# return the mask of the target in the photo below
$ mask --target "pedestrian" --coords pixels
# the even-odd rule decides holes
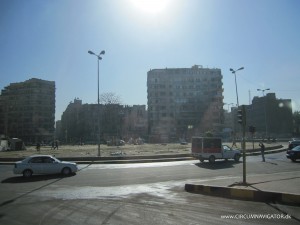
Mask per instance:
[[[58,141],[56,140],[54,149],[57,149],[58,151]]]
[[[55,149],[54,142],[53,140],[51,144],[51,149]]]
[[[40,144],[41,143],[37,142],[36,148],[39,153],[40,151]]]
[[[265,158],[264,155],[265,147],[262,141],[261,143],[260,141],[259,145],[261,148],[262,161],[265,162]]]
[[[236,142],[235,138],[233,141],[232,148],[235,147],[237,148]]]

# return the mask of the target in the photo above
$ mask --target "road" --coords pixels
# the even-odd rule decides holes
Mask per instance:
[[[0,225],[28,224],[32,225],[37,224],[47,225],[54,224],[143,224],[272,224],[276,222],[288,224],[298,224],[300,220],[299,213],[299,207],[257,202],[243,201],[188,193],[184,191],[184,184],[201,180],[222,179],[228,179],[228,177],[242,177],[242,163],[218,161],[213,165],[196,161],[182,161],[178,162],[168,162],[136,164],[104,164],[80,165],[80,170],[75,176],[63,177],[59,175],[49,176],[35,176],[31,179],[25,179],[12,173],[12,166],[0,166]],[[261,162],[261,156],[253,156],[247,157],[247,176],[264,176],[264,174],[285,173],[299,171],[299,163],[292,163],[285,158],[285,152],[266,155],[266,163]],[[262,214],[277,218],[253,219],[245,218],[254,215]],[[279,218],[275,216],[288,214],[291,218]],[[234,216],[234,219],[224,219],[223,216]]]

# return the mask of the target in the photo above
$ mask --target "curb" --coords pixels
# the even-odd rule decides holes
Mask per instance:
[[[140,163],[163,162],[180,161],[189,160],[198,160],[190,155],[192,154],[176,154],[174,155],[159,155],[145,156],[119,157],[103,157],[105,158],[97,157],[60,157],[58,156],[57,158],[64,161],[70,161],[75,162],[78,164],[115,164],[136,163]],[[25,158],[0,158],[0,165],[14,165],[15,162],[23,160]],[[281,152],[286,151],[286,148],[280,148],[282,149],[270,150],[265,151],[265,154],[269,154]],[[261,152],[248,152],[245,156],[250,156],[261,155]]]
[[[300,195],[296,194],[284,193],[272,192],[256,190],[243,189],[227,187],[215,186],[203,185],[185,184],[185,191],[196,194],[200,194],[209,195],[226,198],[227,198],[250,201],[267,202],[278,202],[283,204],[292,205],[300,205]]]
[[[266,155],[266,154],[270,154],[282,152],[287,151],[287,149],[285,148],[281,148],[279,149],[271,150],[267,150],[263,153]],[[252,152],[246,153],[246,156],[250,156],[261,155],[261,152],[259,151],[255,152]]]
[[[144,163],[163,162],[182,161],[191,160],[195,160],[195,158],[191,157],[182,157],[166,158],[146,159],[125,159],[127,158],[122,159],[110,160],[106,159],[100,160],[95,159],[89,160],[84,159],[80,160],[73,158],[62,158],[56,157],[60,160],[65,161],[69,161],[74,162],[78,164],[119,164],[138,163]],[[23,159],[17,159],[19,160],[14,159],[16,160],[8,161],[0,161],[0,165],[14,165],[16,161],[19,161]]]

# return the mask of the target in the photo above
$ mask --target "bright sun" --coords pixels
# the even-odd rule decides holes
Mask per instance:
[[[169,0],[131,0],[132,4],[137,8],[142,11],[150,13],[157,13],[164,10],[167,6],[169,2]]]

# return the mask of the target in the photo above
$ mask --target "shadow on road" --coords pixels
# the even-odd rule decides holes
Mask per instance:
[[[46,181],[50,181],[45,184],[32,190],[18,196],[9,200],[3,201],[5,202],[0,203],[0,208],[4,206],[12,203],[16,200],[41,189],[57,182],[67,177],[74,176],[75,174],[70,175],[68,176],[64,176],[60,174],[56,174],[58,175],[39,175],[33,176],[30,178],[26,178],[19,176],[8,178],[0,182],[3,183],[22,183],[29,182]]]
[[[8,178],[1,181],[1,183],[24,183],[33,182],[44,181],[53,180],[62,179],[68,177],[70,177],[75,175],[77,174],[68,175],[70,176],[66,176],[59,174],[55,174],[57,175],[34,175],[30,178],[25,178],[22,176],[17,176]]]
[[[291,163],[300,163],[299,159],[298,161],[291,161]]]
[[[211,163],[207,162],[199,163],[201,162],[194,164],[197,166],[201,168],[214,170],[219,169],[232,168],[236,165],[242,162],[238,162],[238,163],[234,161],[227,161],[221,160],[223,161],[215,161],[215,163]]]

